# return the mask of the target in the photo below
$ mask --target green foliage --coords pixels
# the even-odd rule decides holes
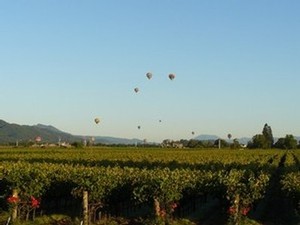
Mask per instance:
[[[262,134],[257,134],[253,136],[252,141],[251,140],[248,144],[248,147],[252,149],[256,148],[269,149],[273,147],[274,141],[274,140],[271,127],[267,124],[265,124],[263,128]]]
[[[43,195],[50,183],[49,177],[47,173],[47,168],[45,165],[37,166],[24,166],[24,163],[18,162],[3,168],[3,174],[5,174],[5,179],[10,185],[12,189],[17,189],[21,198],[27,199],[31,196],[39,197]],[[46,172],[40,172],[44,170]]]
[[[83,148],[84,146],[85,145],[81,142],[76,141],[78,142],[73,142],[71,145],[76,148]]]
[[[265,147],[267,148],[271,148],[273,146],[274,142],[274,140],[271,127],[266,123],[264,126],[262,133],[265,138]]]
[[[268,147],[267,141],[265,136],[261,134],[259,134],[255,135],[252,139],[252,142],[248,143],[248,147],[252,149],[257,148],[263,149],[267,149]]]
[[[231,149],[239,149],[241,146],[238,140],[236,139],[234,139],[232,144],[230,146]]]
[[[291,197],[297,199],[295,200],[300,201],[300,172],[293,172],[286,174],[284,178],[281,180],[282,188],[286,194],[287,195]]]
[[[48,189],[62,194],[66,190],[53,189],[57,183],[69,184],[69,190],[76,197],[80,199],[84,190],[89,192],[89,204],[98,203],[106,206],[117,203],[117,198],[121,201],[130,201],[136,204],[152,204],[156,199],[159,203],[160,211],[166,213],[160,219],[163,223],[171,218],[175,206],[187,196],[197,197],[202,196],[213,196],[233,207],[239,206],[237,212],[239,217],[243,217],[244,209],[251,206],[263,197],[271,175],[273,174],[285,152],[277,150],[254,151],[248,150],[174,150],[126,148],[87,148],[74,151],[59,149],[46,150],[26,149],[8,149],[0,150],[0,182],[7,182],[11,189],[15,188],[19,190],[19,197],[24,201],[31,196],[43,198]],[[291,196],[295,197],[299,196],[299,173],[291,174],[282,179],[283,189]],[[287,160],[290,169],[297,162],[298,156],[287,154]],[[5,193],[8,197],[11,192]]]
[[[221,139],[217,139],[216,141],[215,139],[214,146],[217,147],[219,146],[219,140],[220,142],[220,146],[221,148],[226,147],[230,146],[229,145],[225,140]]]
[[[294,137],[293,135],[286,135],[286,137],[284,138],[279,138],[277,142],[275,143],[274,147],[281,149],[296,149],[297,147],[297,141]]]

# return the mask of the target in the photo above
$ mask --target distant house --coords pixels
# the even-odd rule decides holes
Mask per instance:
[[[177,141],[169,140],[171,139],[167,139],[165,140],[161,143],[161,147],[166,148],[182,148],[184,147],[183,144]]]
[[[184,147],[182,143],[178,142],[173,142],[172,145],[173,148],[183,148]]]
[[[66,142],[62,142],[60,145],[60,147],[66,148],[70,148],[71,146],[72,145]]]

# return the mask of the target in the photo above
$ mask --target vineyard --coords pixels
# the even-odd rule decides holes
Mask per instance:
[[[1,224],[104,224],[221,224],[288,224],[295,225],[300,223],[299,217],[300,209],[300,151],[266,150],[192,150],[186,149],[182,150],[151,148],[103,148],[66,149],[6,148],[0,149],[0,200]],[[46,222],[37,222],[46,217],[50,219]],[[65,215],[55,219],[50,215]]]

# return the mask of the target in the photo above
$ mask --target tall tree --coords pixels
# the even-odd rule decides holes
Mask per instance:
[[[267,148],[271,148],[273,146],[274,142],[274,140],[271,127],[266,123],[264,126],[262,133],[265,138],[266,144],[265,142],[265,147]]]

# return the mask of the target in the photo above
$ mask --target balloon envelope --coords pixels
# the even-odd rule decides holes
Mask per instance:
[[[175,74],[169,74],[169,79],[172,80],[175,78]]]
[[[38,135],[35,139],[36,142],[41,142],[42,138],[39,136]]]
[[[134,88],[134,90],[136,93],[139,92],[139,88]]]
[[[148,72],[146,75],[146,77],[150,80],[152,77],[152,73]]]
[[[94,120],[97,125],[100,121],[100,119],[99,118],[95,118]]]

